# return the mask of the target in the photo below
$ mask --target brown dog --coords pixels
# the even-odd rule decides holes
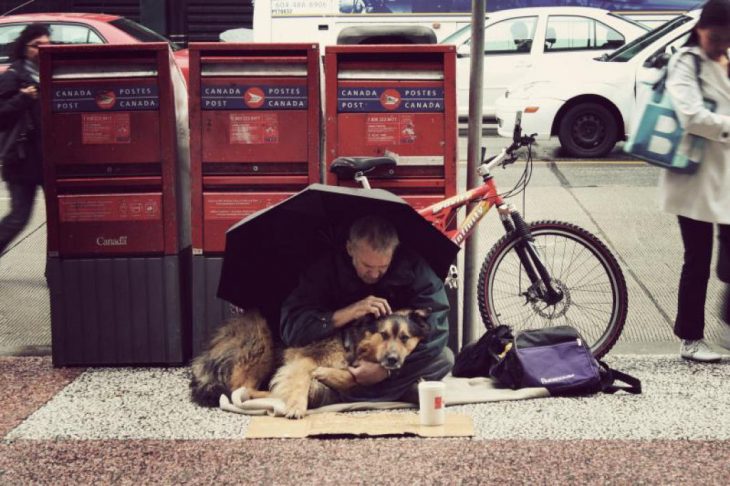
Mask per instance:
[[[271,392],[260,390],[260,385],[273,373],[277,361],[270,330],[262,316],[256,311],[231,319],[218,330],[208,350],[194,360],[192,366],[191,396],[194,401],[204,406],[217,406],[220,394],[229,394],[237,388],[246,387],[250,398],[278,397],[285,401],[287,418],[302,418],[309,407],[336,399],[336,391],[345,391],[357,385],[348,368],[362,361],[375,362],[392,371],[401,367],[405,359],[426,335],[429,328],[426,319],[430,312],[425,310],[401,310],[380,319],[369,316],[361,318],[344,328],[337,336],[305,346],[285,349],[282,364],[271,381]]]
[[[271,395],[283,399],[286,407],[286,418],[303,418],[309,405],[328,402],[334,391],[345,391],[357,385],[347,366],[354,366],[360,361],[373,361],[390,370],[397,370],[402,366],[405,359],[426,335],[429,329],[426,319],[430,311],[418,310],[401,310],[379,319],[369,316],[359,319],[344,329],[341,335],[303,347],[286,349],[284,355],[284,364],[273,377],[271,385]]]

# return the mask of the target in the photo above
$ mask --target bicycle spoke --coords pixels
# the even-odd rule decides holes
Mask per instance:
[[[485,302],[487,311],[480,307],[485,321],[494,324],[508,324],[516,330],[558,325],[570,325],[578,329],[591,346],[601,346],[602,354],[615,342],[625,319],[625,305],[619,306],[618,298],[625,298],[625,285],[618,266],[606,248],[586,238],[595,238],[585,231],[563,223],[548,222],[545,229],[532,230],[535,251],[551,278],[551,286],[562,293],[562,300],[550,305],[544,302],[545,284],[540,281],[536,284],[530,281],[515,248],[518,240],[513,236],[498,253],[489,253],[494,262],[486,262],[483,270],[488,269],[488,285],[482,282],[480,274],[480,289],[489,289],[480,300],[480,306]],[[617,290],[618,277],[623,290]],[[601,343],[610,340],[605,346]]]

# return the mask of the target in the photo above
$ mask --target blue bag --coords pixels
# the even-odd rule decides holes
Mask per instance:
[[[624,151],[651,164],[680,173],[694,173],[702,160],[705,138],[685,133],[681,126],[666,89],[666,83],[668,74],[666,66],[659,80],[652,85],[641,86],[637,93],[636,112],[632,118],[631,131],[628,139],[624,146]],[[696,74],[700,86],[701,59],[693,53],[686,53],[692,56],[695,62]],[[705,106],[714,112],[715,102],[705,98]]]
[[[614,393],[622,389],[633,394],[641,394],[641,382],[637,378],[610,368],[606,364],[595,359],[585,341],[574,327],[566,326],[558,326],[522,331],[516,334],[508,350],[490,370],[490,375],[503,385],[515,389],[526,387],[546,387],[552,395],[586,395],[599,392]],[[613,385],[616,380],[626,383],[627,387]]]

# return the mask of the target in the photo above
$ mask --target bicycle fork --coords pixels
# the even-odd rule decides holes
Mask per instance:
[[[500,212],[500,218],[507,233],[515,232],[517,239],[515,250],[520,260],[523,269],[532,284],[524,294],[526,298],[526,303],[531,303],[540,299],[548,305],[554,305],[561,301],[564,296],[562,291],[556,288],[548,271],[538,254],[534,243],[534,239],[527,225],[517,210],[512,209],[506,214]]]

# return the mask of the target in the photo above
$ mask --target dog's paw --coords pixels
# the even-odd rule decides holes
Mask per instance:
[[[299,419],[303,418],[306,414],[307,407],[306,403],[296,402],[291,402],[287,404],[285,412],[285,417],[289,419]]]
[[[312,373],[312,377],[316,379],[325,383],[330,378],[331,374],[330,372],[331,368],[323,367],[317,367]]]

